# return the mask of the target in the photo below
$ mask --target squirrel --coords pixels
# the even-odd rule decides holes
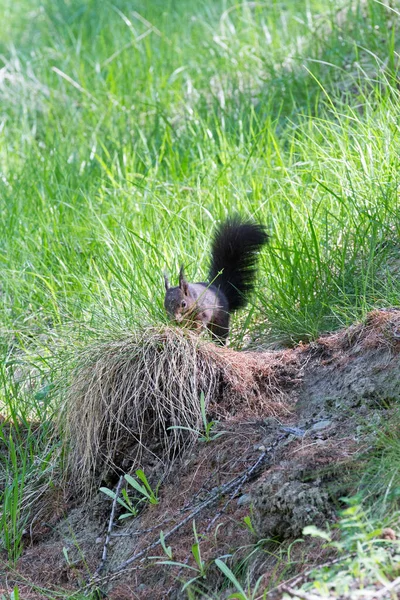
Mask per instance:
[[[183,265],[179,274],[179,285],[171,288],[168,279],[164,273],[165,293],[164,306],[168,315],[174,321],[188,325],[198,330],[206,327],[211,333],[213,341],[221,345],[225,345],[229,335],[230,315],[247,304],[249,294],[253,290],[256,271],[256,254],[268,241],[269,237],[263,225],[242,220],[238,217],[230,217],[217,228],[212,241],[211,252],[211,261],[208,278],[208,282],[189,283],[185,278]]]

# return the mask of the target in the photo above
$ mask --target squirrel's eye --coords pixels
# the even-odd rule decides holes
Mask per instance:
[[[185,308],[187,305],[186,301],[184,300],[182,300],[181,305],[182,308]]]

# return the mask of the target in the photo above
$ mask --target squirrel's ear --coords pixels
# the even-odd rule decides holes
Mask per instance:
[[[187,295],[188,295],[188,283],[185,278],[184,275],[184,269],[183,264],[180,269],[179,276],[179,287],[184,294]]]
[[[165,285],[165,289],[168,290],[170,286],[168,278],[166,274],[167,273],[163,273],[164,281]]]

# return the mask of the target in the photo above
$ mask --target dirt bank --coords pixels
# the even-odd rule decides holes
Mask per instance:
[[[353,472],[361,453],[371,447],[382,422],[388,420],[400,394],[400,310],[384,310],[371,312],[366,321],[307,345],[279,352],[241,353],[213,347],[205,350],[215,380],[207,402],[209,419],[219,419],[219,424],[210,433],[224,432],[210,442],[199,441],[197,434],[165,469],[155,448],[150,449],[154,459],[142,452],[140,462],[153,488],[161,480],[158,505],[143,504],[137,517],[108,524],[113,500],[97,491],[83,503],[81,496],[63,492],[63,511],[58,491],[57,515],[47,527],[43,521],[27,535],[26,548],[14,572],[8,571],[8,585],[25,579],[26,598],[38,597],[28,582],[47,587],[60,585],[76,589],[95,582],[91,577],[96,571],[95,584],[113,599],[187,597],[179,592],[183,581],[195,575],[187,566],[196,567],[191,550],[194,543],[193,522],[199,535],[202,560],[208,565],[206,579],[200,578],[196,584],[203,590],[219,588],[222,579],[212,561],[217,557],[231,555],[230,564],[238,566],[255,580],[262,574],[266,586],[272,587],[281,570],[277,570],[279,547],[301,536],[303,527],[310,524],[321,525],[334,519],[342,495],[349,492],[354,484]],[[303,569],[325,557],[317,543],[294,550],[304,556]],[[160,530],[164,533],[167,546],[171,546],[174,561],[184,563],[185,567],[159,565],[153,556],[166,557],[160,545]],[[108,486],[115,490],[119,478],[118,467],[128,463],[113,455],[113,470],[106,452]],[[128,443],[121,444],[132,457]],[[116,508],[116,517],[125,511]],[[107,529],[110,541],[105,545]]]

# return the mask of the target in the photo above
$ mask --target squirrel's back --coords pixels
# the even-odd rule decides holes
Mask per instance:
[[[213,238],[211,252],[211,263],[209,271],[209,282],[223,293],[227,300],[230,313],[245,306],[249,295],[253,288],[256,269],[256,254],[268,241],[268,236],[263,225],[242,220],[238,217],[231,217],[219,226]]]

